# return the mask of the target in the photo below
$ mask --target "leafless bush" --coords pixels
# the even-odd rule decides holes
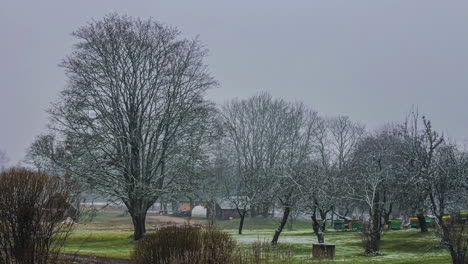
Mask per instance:
[[[171,264],[187,263],[200,264],[216,264],[231,263],[231,258],[232,252],[235,248],[235,242],[230,235],[211,227],[199,227],[186,225],[184,226],[172,226],[164,227],[152,234],[148,234],[142,239],[138,243],[133,253],[132,258],[136,264],[152,263]]]
[[[228,234],[211,227],[196,227],[187,225],[185,226],[172,226],[164,227],[155,233],[148,234],[142,239],[138,243],[133,253],[132,258],[136,264],[152,263],[169,264],[184,264],[188,263],[199,264],[268,264],[317,263],[310,259],[297,259],[294,252],[294,246],[287,244],[281,244],[273,245],[266,241],[256,241],[248,246],[236,245],[232,237]],[[326,260],[319,263],[328,263]]]
[[[280,264],[298,263],[303,264],[307,263],[311,263],[314,261],[311,259],[300,259],[296,258],[294,251],[294,246],[287,244],[281,244],[273,245],[266,241],[254,241],[250,246],[246,247],[240,247],[236,249],[233,255],[231,264],[273,264],[277,263]]]
[[[279,244],[274,246],[270,243],[262,242],[257,242],[252,244],[252,248],[253,256],[257,262],[252,263],[269,263],[275,261],[278,263],[293,263],[294,255],[294,250],[291,245],[283,244]]]
[[[50,176],[44,173],[35,172],[25,169],[10,169],[0,173],[0,263],[37,264],[56,262],[60,251],[63,247],[64,242],[71,230],[73,224],[68,217],[75,217],[77,212],[72,205],[76,202],[75,187],[61,178]]]
[[[468,222],[466,219],[462,219],[459,214],[453,214],[444,224],[443,230],[444,240],[447,245],[451,255],[454,264],[461,264],[468,263]]]

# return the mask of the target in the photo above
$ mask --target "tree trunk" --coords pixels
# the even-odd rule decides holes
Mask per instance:
[[[380,231],[378,227],[374,226],[372,223],[370,233],[371,231],[370,238],[370,248],[368,249],[368,253],[373,253],[378,252],[380,247],[379,247],[381,235],[380,237]]]
[[[372,222],[371,228],[372,238],[373,244],[376,244],[377,245],[381,239],[381,228],[382,230],[381,221],[381,217],[379,209],[375,210],[371,220]]]
[[[272,245],[276,245],[278,241],[280,235],[288,219],[290,211],[290,208],[287,204],[284,208],[283,216],[279,226],[276,230],[271,243]]]
[[[382,221],[382,213],[379,202],[375,204],[374,214],[372,218],[373,223],[372,227],[373,226],[372,232],[375,237],[376,241],[375,239],[376,242],[381,240]]]
[[[450,240],[450,236],[451,236],[449,228],[447,223],[443,218],[444,213],[439,213],[441,214],[436,214],[437,219],[439,223],[439,225],[442,231],[442,235],[440,243],[440,246],[444,248],[448,248],[453,260],[456,253],[453,249],[453,245]],[[450,220],[455,222],[450,223],[453,225],[457,225],[456,220],[458,219],[452,219]]]
[[[146,232],[145,219],[146,221],[146,212],[144,213],[134,214],[130,214],[132,215],[132,219],[134,230],[134,239],[135,241],[140,239],[143,238]]]
[[[371,210],[371,214],[370,216],[369,223],[365,225],[364,230],[363,228],[362,234],[364,237],[364,247],[367,254],[374,254],[379,251],[380,246],[381,232],[381,227],[379,222],[378,217],[380,218],[380,214],[376,213],[375,211]]]
[[[421,232],[424,233],[428,232],[428,228],[424,214],[418,214],[417,216]]]
[[[242,213],[240,211],[239,213],[240,217],[240,221],[238,230],[238,234],[241,235],[242,233],[244,222],[245,217],[246,213],[246,212],[244,209]]]
[[[378,192],[377,192],[372,202],[371,208],[369,208],[369,223],[363,228],[362,234],[364,237],[364,247],[367,254],[374,254],[379,251],[381,237],[382,223],[382,209],[380,205],[380,196]]]
[[[316,217],[316,216],[315,212],[311,217],[313,224],[313,230],[315,235],[316,235],[318,243],[324,243],[324,231],[322,228],[322,224],[320,224]]]
[[[289,217],[288,225],[288,229],[289,231],[293,231],[294,217],[293,215],[295,214],[291,213]]]
[[[322,220],[321,226],[322,232],[325,232],[326,230],[326,218],[329,211],[327,210],[328,211],[324,211],[320,209],[319,208],[319,212]]]

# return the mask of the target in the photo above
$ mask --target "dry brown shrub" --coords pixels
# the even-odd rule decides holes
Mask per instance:
[[[151,263],[172,264],[186,263],[201,264],[216,264],[231,263],[231,256],[236,244],[229,234],[216,229],[212,227],[204,227],[186,225],[182,226],[169,226],[163,227],[155,233],[147,234],[143,239],[139,240],[132,255],[132,260],[137,264]]]
[[[444,236],[443,238],[447,244],[450,253],[454,264],[461,264],[468,263],[468,223],[467,219],[462,218],[459,213],[455,213],[446,221],[445,226]]]
[[[36,172],[26,169],[13,168],[0,173],[0,263],[39,264],[52,263],[56,261],[66,239],[72,229],[73,223],[64,221],[67,217],[77,213],[73,206],[77,200],[75,185],[70,183],[59,177],[50,176],[44,173]]]

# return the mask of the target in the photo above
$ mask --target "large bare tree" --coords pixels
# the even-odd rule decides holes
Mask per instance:
[[[60,98],[50,110],[53,130],[58,134],[58,139],[66,141],[69,161],[60,164],[69,174],[82,179],[83,184],[91,186],[104,194],[119,197],[127,207],[134,225],[134,240],[140,239],[146,233],[145,222],[147,211],[161,195],[169,192],[180,174],[178,170],[178,162],[183,151],[197,127],[205,122],[210,107],[203,97],[206,90],[216,85],[215,80],[211,77],[203,61],[208,51],[196,40],[183,39],[178,30],[151,20],[143,20],[112,14],[106,16],[101,20],[94,20],[73,33],[78,40],[71,55],[66,58],[61,65],[65,69],[68,80],[68,87],[61,92]]]

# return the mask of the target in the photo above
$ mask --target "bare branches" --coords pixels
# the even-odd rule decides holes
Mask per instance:
[[[332,146],[330,151],[330,155],[334,155],[334,166],[338,166],[338,169],[342,169],[348,161],[351,153],[357,145],[363,136],[365,131],[363,126],[357,123],[353,123],[347,116],[337,116],[339,117],[332,118],[327,121],[327,125],[329,133],[329,141]]]

